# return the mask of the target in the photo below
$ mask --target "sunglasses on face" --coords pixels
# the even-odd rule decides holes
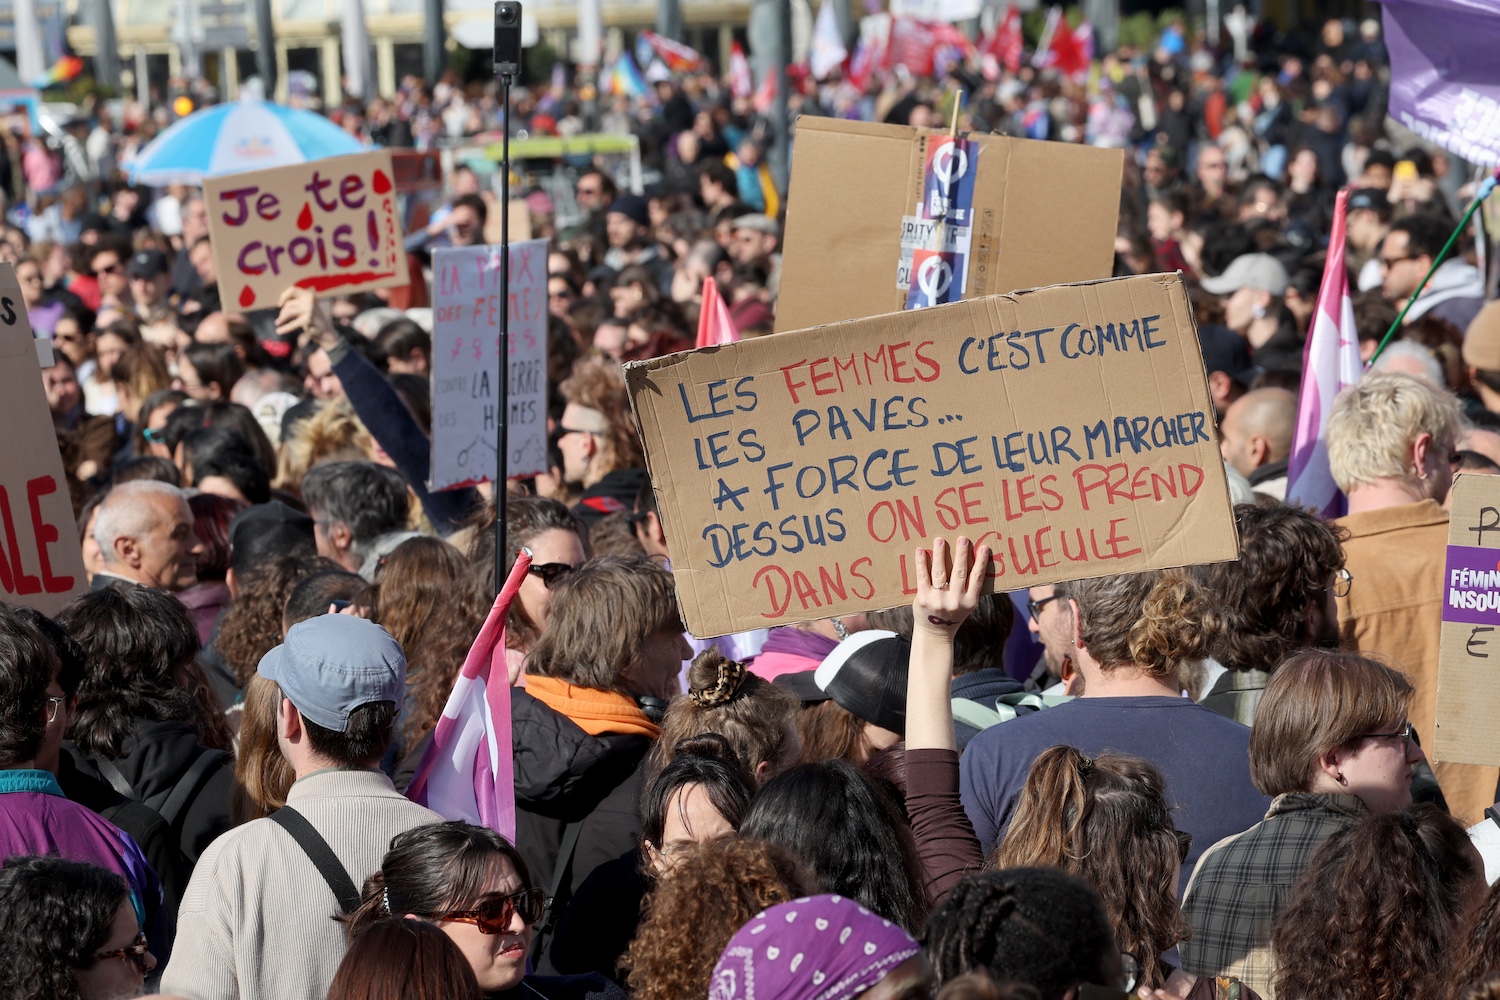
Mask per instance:
[[[531,888],[507,896],[488,899],[473,909],[450,912],[436,915],[436,920],[474,924],[482,934],[491,935],[507,932],[513,914],[519,915],[525,925],[533,925],[540,919],[546,904],[545,892],[539,888]]]
[[[144,975],[146,971],[146,956],[150,947],[143,931],[134,940],[130,946],[96,954],[93,957],[96,962],[112,960],[118,958],[127,958]]]
[[[529,573],[539,578],[547,588],[551,589],[555,582],[562,577],[574,571],[575,567],[564,563],[547,563],[543,564],[534,564],[529,567]]]

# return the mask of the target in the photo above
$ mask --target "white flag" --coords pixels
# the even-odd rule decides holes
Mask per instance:
[[[350,95],[365,102],[374,95],[376,89],[370,39],[366,24],[363,0],[341,0],[342,34],[341,43],[344,74],[344,89]]]
[[[823,0],[814,29],[809,58],[812,75],[819,80],[823,80],[844,62],[848,54],[838,27],[834,6],[831,0]]]
[[[42,37],[33,0],[14,0],[14,7],[16,55],[16,68],[24,86],[30,87],[39,86],[47,75],[48,69],[45,59]]]

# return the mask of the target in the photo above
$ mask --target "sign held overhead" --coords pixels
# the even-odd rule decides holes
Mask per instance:
[[[905,604],[916,589],[910,552],[936,535],[966,534],[995,550],[988,585],[1005,590],[1086,577],[1236,559],[1238,543],[1198,340],[1180,276],[1154,275],[1046,288],[830,325],[791,336],[763,338],[627,365],[627,382],[673,560],[680,601],[689,630],[702,637]]]
[[[397,208],[391,151],[381,150],[289,166],[209,178],[204,180],[204,196],[222,299],[226,307],[244,310],[274,308],[282,291],[293,286],[310,288],[320,295],[341,295],[409,284],[409,278]]]

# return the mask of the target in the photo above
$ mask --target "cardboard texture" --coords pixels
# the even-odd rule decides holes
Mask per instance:
[[[497,477],[495,445],[498,365],[500,246],[436,249],[433,260],[434,308],[432,393],[433,439],[429,488],[439,490],[492,481]],[[547,465],[547,262],[548,240],[535,240],[510,245],[509,379],[506,477],[512,478],[545,472]]]
[[[55,614],[87,585],[64,469],[38,366],[38,349],[23,303],[22,294],[12,264],[0,262],[0,426],[6,427],[7,445],[0,453],[0,582],[0,600],[36,608],[46,614]]]
[[[530,240],[532,236],[532,223],[529,205],[525,200],[514,199],[509,202],[508,216],[509,240],[513,243]],[[489,204],[483,235],[486,243],[498,245],[504,236],[505,228],[502,224],[500,205],[497,200]]]
[[[280,293],[292,285],[311,288],[319,295],[341,295],[408,284],[402,229],[397,211],[391,152],[381,150],[284,167],[204,179],[204,193],[221,294],[226,308],[254,309],[275,308]]]
[[[1500,728],[1495,725],[1493,709],[1500,697],[1500,477],[1470,474],[1456,476],[1451,493],[1450,526],[1438,679],[1435,733],[1431,755],[1439,761],[1484,765],[1500,764]]]
[[[1151,275],[1039,289],[892,314],[689,352],[626,366],[627,382],[666,534],[685,622],[701,638],[905,604],[916,590],[910,552],[933,536],[966,534],[995,548],[990,586],[1008,590],[1071,579],[1235,559],[1239,548],[1200,349],[1183,283],[1177,275]]]
[[[907,304],[909,283],[899,284],[905,230],[909,245],[919,241],[923,204],[930,208],[932,153],[949,139],[945,132],[806,116],[798,119],[787,212],[776,330],[782,332],[899,310]],[[952,218],[968,256],[963,299],[1110,276],[1112,269],[1123,158],[1123,151],[971,133],[959,133],[977,152],[965,167],[968,179],[939,158],[939,176],[952,182],[964,217]],[[935,248],[956,251],[952,230]]]

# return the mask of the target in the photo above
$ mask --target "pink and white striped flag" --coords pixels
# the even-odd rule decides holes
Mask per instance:
[[[705,277],[695,347],[703,347],[736,342],[741,339],[727,306],[720,293],[715,279],[711,275]]]
[[[1337,393],[1357,382],[1363,372],[1345,262],[1345,237],[1347,189],[1338,192],[1323,277],[1305,350],[1299,400],[1299,410],[1289,470],[1287,502],[1303,504],[1329,519],[1344,514],[1347,505],[1330,472],[1326,442],[1326,424]]]
[[[505,651],[505,624],[507,612],[531,566],[531,553],[522,549],[465,661],[434,732],[434,736],[406,793],[408,798],[452,820],[463,820],[494,830],[514,842],[516,822],[511,733],[511,698]]]

